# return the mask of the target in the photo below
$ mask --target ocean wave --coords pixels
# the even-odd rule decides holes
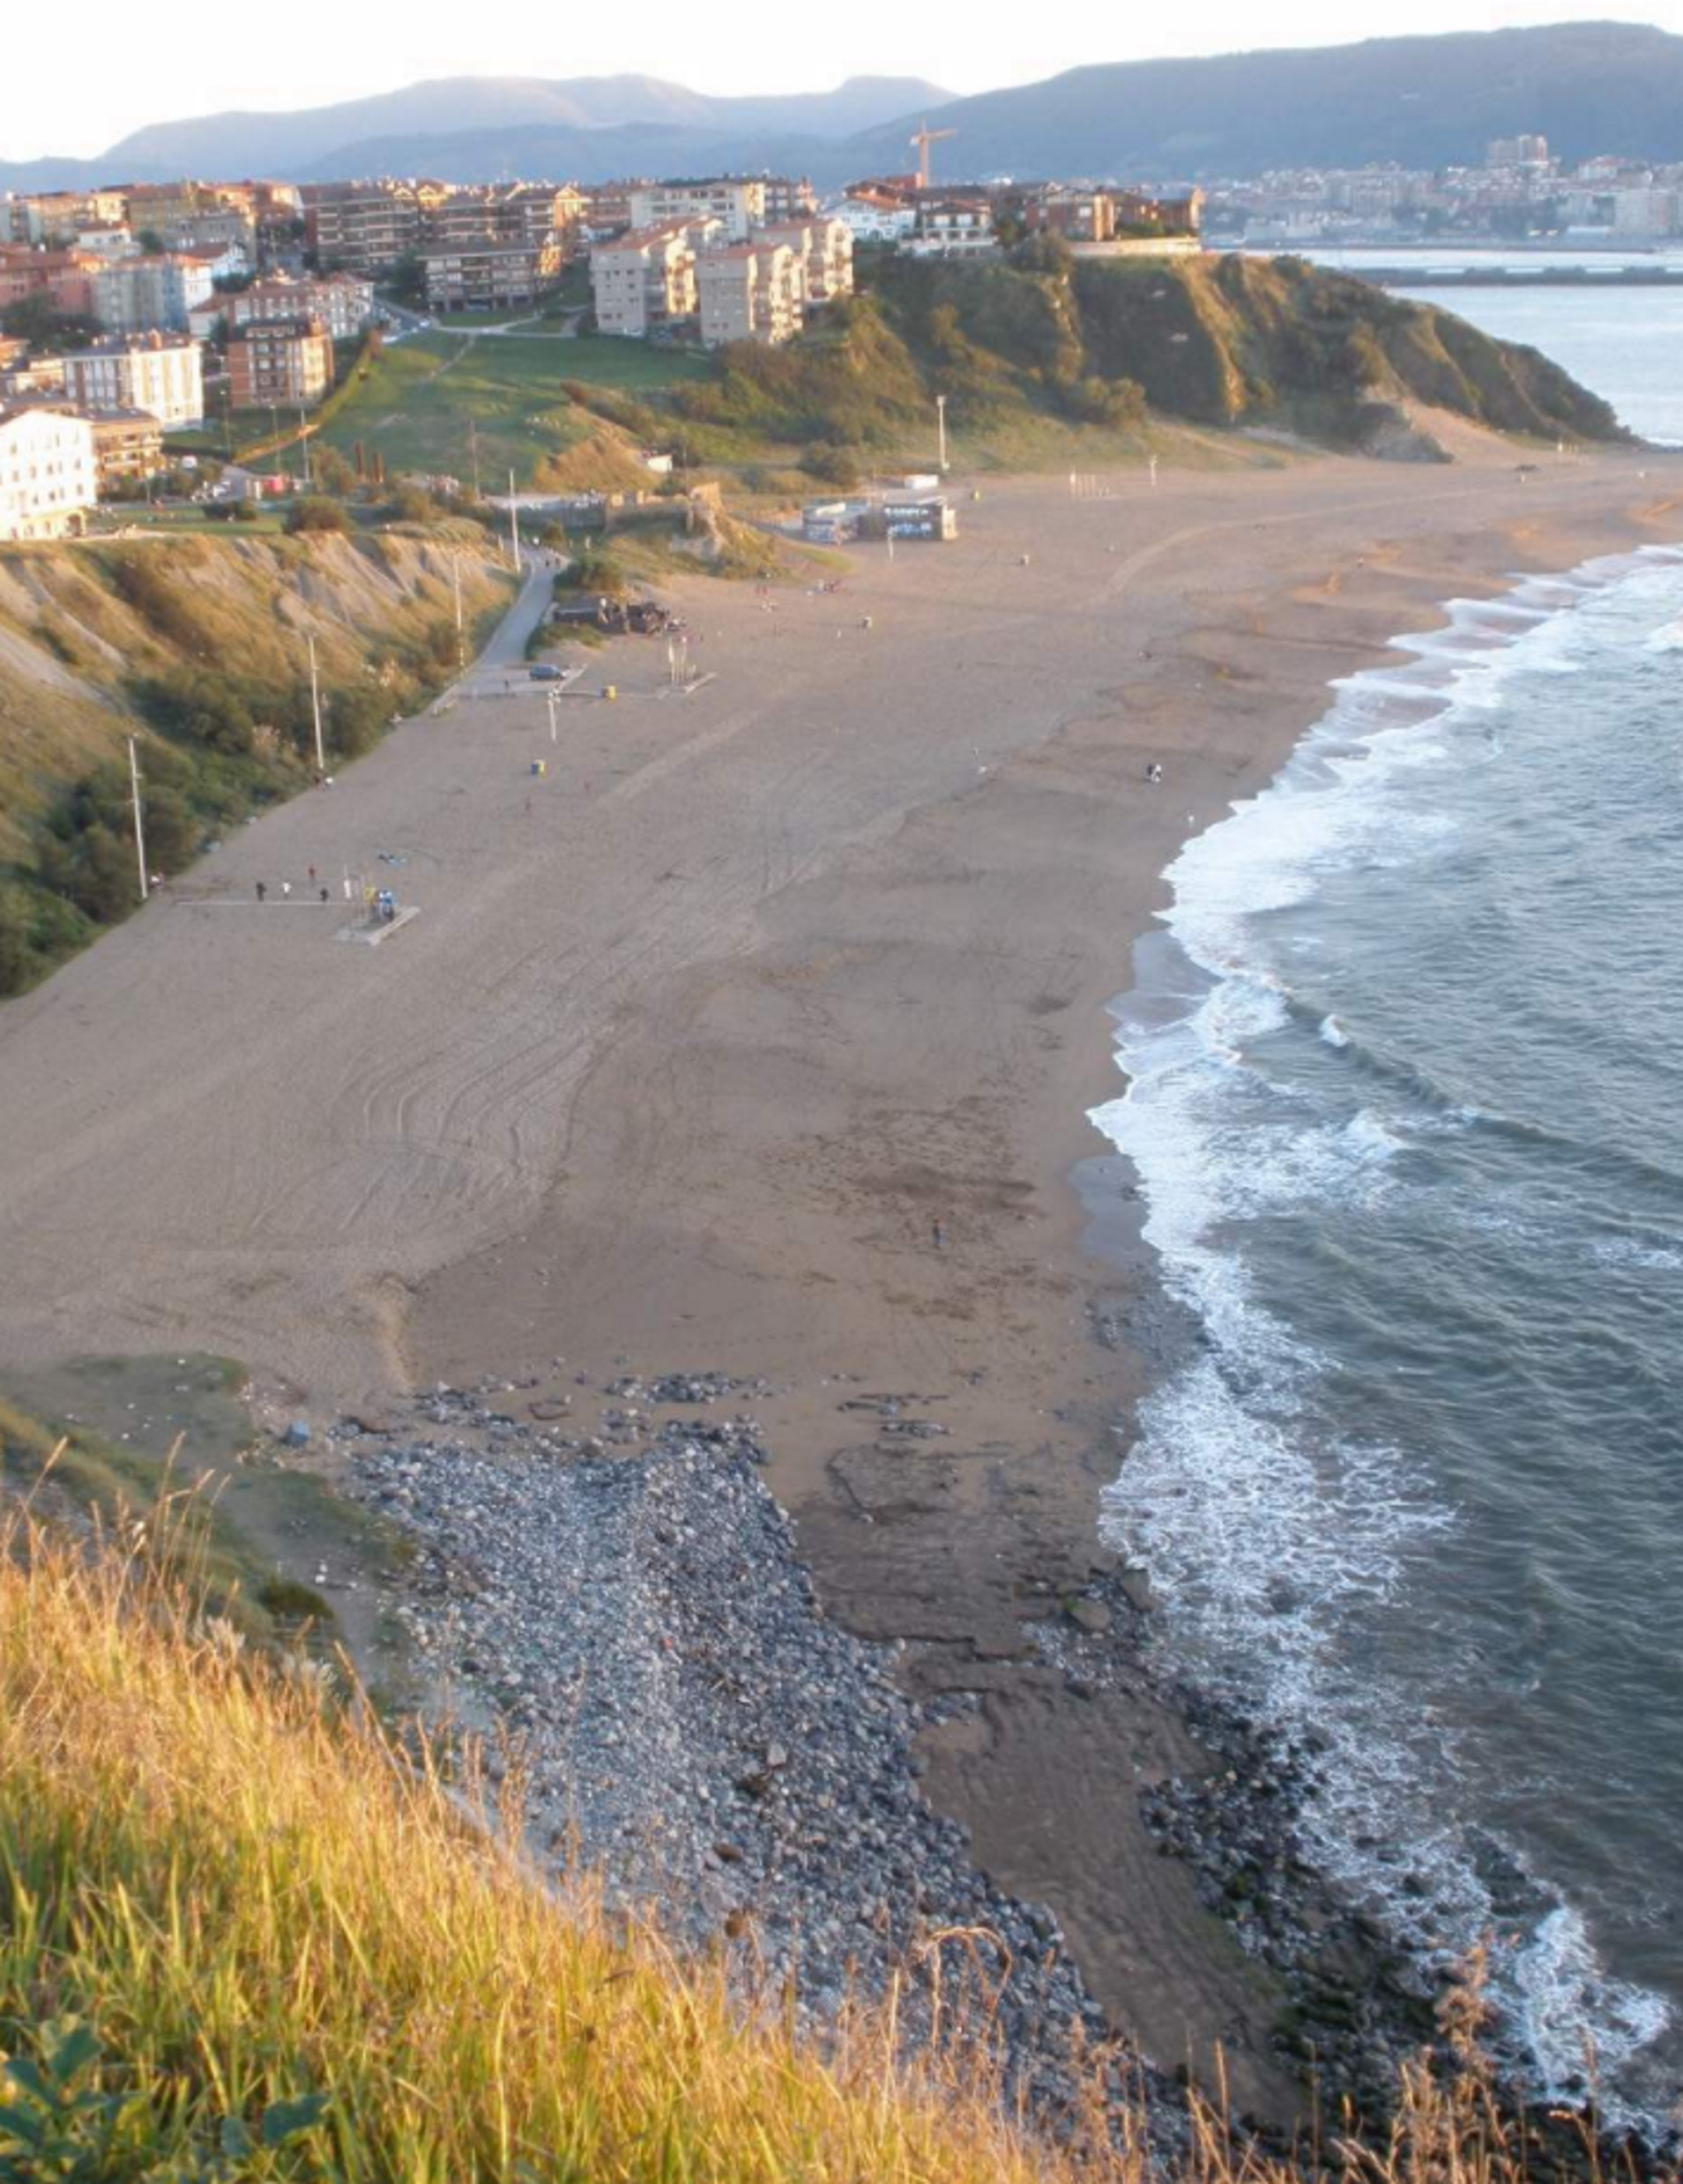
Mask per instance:
[[[1144,1025],[1122,1017],[1117,1050],[1128,1088],[1091,1118],[1136,1165],[1165,1285],[1198,1318],[1204,1345],[1142,1403],[1134,1445],[1104,1502],[1106,1532],[1151,1571],[1172,1644],[1197,1672],[1288,1733],[1313,1726],[1328,1742],[1322,1791],[1303,1822],[1315,1855],[1420,1942],[1466,1949],[1493,1924],[1497,1905],[1456,1807],[1457,1740],[1416,1691],[1388,1681],[1374,1618],[1458,1520],[1411,1451],[1332,1427],[1317,1397],[1329,1366],[1262,1297],[1240,1241],[1245,1222],[1302,1207],[1390,1205],[1414,1168],[1399,1155],[1437,1138],[1436,1167],[1456,1159],[1451,1135],[1489,1131],[1517,1149],[1683,1193],[1683,1180],[1658,1163],[1514,1115],[1383,1045],[1270,958],[1275,919],[1312,903],[1331,873],[1405,865],[1434,853],[1458,819],[1429,801],[1434,770],[1493,762],[1515,676],[1577,675],[1593,657],[1580,613],[1617,582],[1641,600],[1676,599],[1678,565],[1623,556],[1553,579],[1525,579],[1503,602],[1456,602],[1446,630],[1398,641],[1421,662],[1421,677],[1391,669],[1349,679],[1277,781],[1185,847],[1168,872],[1174,901],[1164,921],[1186,962],[1180,1011]],[[1562,2089],[1577,2063],[1575,2028],[1590,2024],[1614,2069],[1653,2041],[1667,2022],[1664,2000],[1607,1975],[1580,1912],[1531,1882],[1523,1918],[1504,1893],[1501,1916],[1518,1935],[1497,1968],[1502,1998],[1545,2086]],[[1523,1166],[1511,1205],[1486,1195],[1463,1212],[1523,1223],[1553,1262],[1577,1255],[1657,1271],[1683,1267],[1683,1256],[1637,1240],[1564,1234],[1526,1201]],[[1295,1075],[1272,1070],[1296,1037],[1309,1040]]]
[[[1610,1976],[1593,1946],[1585,1920],[1576,1910],[1562,1903],[1543,1918],[1527,1939],[1514,1947],[1506,1974],[1517,1995],[1527,2047],[1536,2060],[1546,2092],[1553,2098],[1581,2096],[1595,2076],[1605,2080],[1659,2039],[1672,2021],[1672,2011],[1659,1995]],[[1612,2105],[1614,2121],[1639,2122],[1615,2100]],[[1587,2027],[1594,2027],[1593,2054],[1586,2047]]]

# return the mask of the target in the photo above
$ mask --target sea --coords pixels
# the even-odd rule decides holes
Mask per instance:
[[[1441,627],[1399,640],[1402,660],[1345,680],[1273,785],[1187,845],[1169,871],[1173,906],[1137,950],[1134,988],[1113,1007],[1124,1089],[1094,1119],[1138,1171],[1150,1243],[1195,1334],[1140,1408],[1136,1441],[1106,1497],[1106,1532],[1151,1574],[1166,1652],[1183,1672],[1285,1732],[1325,1740],[1305,1826],[1316,1858],[1421,1950],[1447,1962],[1487,1940],[1504,2042],[1540,2092],[1572,2097],[1593,2083],[1612,2119],[1664,2134],[1683,2104],[1683,554],[1654,548],[1515,585],[1495,600],[1448,602]]]
[[[1374,246],[1363,250],[1329,250],[1307,253],[1316,263],[1349,271],[1377,264],[1406,262],[1423,272],[1458,272],[1472,265],[1518,276],[1551,267],[1582,276],[1569,285],[1456,283],[1396,291],[1401,299],[1452,310],[1494,337],[1537,347],[1608,401],[1630,429],[1659,444],[1683,447],[1683,253],[1633,251],[1631,263],[1668,268],[1673,279],[1665,286],[1619,286],[1618,260],[1604,252],[1532,252],[1513,255],[1463,250],[1402,251]]]

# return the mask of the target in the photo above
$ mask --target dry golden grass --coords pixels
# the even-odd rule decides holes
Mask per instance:
[[[610,2184],[1142,2184],[1150,2173],[1139,2113],[1105,2116],[1098,2089],[1056,2146],[1036,2141],[1005,2113],[995,2078],[973,2041],[917,2067],[897,2056],[893,2007],[853,2017],[820,2053],[775,2008],[747,2012],[719,1965],[679,1961],[651,1927],[612,1920],[585,1882],[559,1896],[539,1886],[513,1838],[488,1823],[473,1783],[451,1782],[427,1748],[401,1749],[358,1706],[336,1703],[309,1668],[253,1654],[225,1621],[204,1618],[152,1552],[168,1510],[120,1542],[65,1539],[24,1511],[0,1528],[0,2054],[51,2059],[66,2018],[89,2029],[80,2077],[120,2111],[122,2146],[84,2171],[19,2161],[0,2106],[0,2177],[318,2177],[427,2184],[556,2179]],[[1340,2159],[1381,2184],[1518,2184],[1526,2158],[1500,2121],[1471,2042],[1447,2087],[1424,2066],[1407,2079],[1395,2141]],[[1237,2148],[1208,2114],[1198,2116],[1177,2175],[1187,2184],[1278,2184],[1297,2173]],[[247,2150],[231,2168],[219,2152],[311,2091],[327,2097],[318,2119],[272,2151]]]

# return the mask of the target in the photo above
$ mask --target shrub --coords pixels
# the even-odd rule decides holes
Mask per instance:
[[[845,490],[855,488],[860,481],[861,472],[855,451],[845,446],[827,443],[819,443],[808,449],[801,466],[811,477]]]
[[[285,529],[289,535],[325,534],[346,534],[351,528],[347,512],[341,502],[322,496],[307,496],[294,501],[286,519]]]
[[[585,551],[578,555],[570,565],[557,577],[555,588],[585,592],[612,597],[622,595],[628,587],[628,580],[622,566],[608,554],[599,551]]]

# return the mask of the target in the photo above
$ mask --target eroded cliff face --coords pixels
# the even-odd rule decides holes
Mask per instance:
[[[136,734],[159,821],[148,853],[160,871],[181,869],[215,828],[309,779],[307,637],[315,637],[322,682],[334,696],[341,757],[368,746],[384,720],[446,673],[456,660],[454,567],[459,569],[465,615],[476,621],[501,606],[509,587],[477,526],[459,533],[293,539],[187,536],[23,547],[0,553],[0,992],[16,990],[126,908],[133,891],[116,882],[115,817],[126,795],[126,737]]]

